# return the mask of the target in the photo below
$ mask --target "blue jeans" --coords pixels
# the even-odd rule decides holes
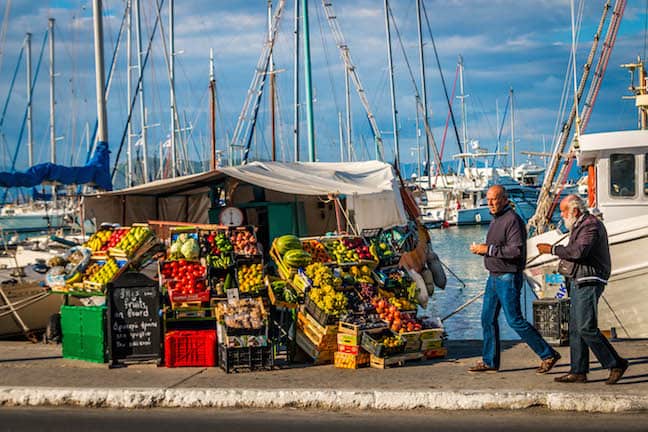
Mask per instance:
[[[498,322],[499,310],[503,309],[508,324],[533,351],[543,360],[554,356],[556,352],[542,337],[538,332],[522,315],[520,305],[520,295],[523,281],[521,273],[507,273],[496,275],[489,275],[486,286],[481,317],[483,332],[483,360],[486,365],[500,369],[500,335]]]
[[[572,284],[570,291],[570,303],[569,332],[571,373],[585,374],[589,372],[589,352],[590,348],[603,367],[607,369],[623,367],[623,360],[605,337],[599,332],[597,317],[598,301],[604,290],[604,284],[596,284],[579,286]]]

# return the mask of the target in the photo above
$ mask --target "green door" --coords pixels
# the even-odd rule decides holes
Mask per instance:
[[[274,238],[287,234],[291,234],[300,235],[297,231],[297,225],[294,219],[294,203],[268,203],[267,206],[268,213],[269,241],[271,245]]]

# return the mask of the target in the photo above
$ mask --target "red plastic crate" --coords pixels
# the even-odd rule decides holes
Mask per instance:
[[[165,366],[170,368],[173,367],[209,367],[216,366],[216,345],[217,339],[215,330],[198,330],[194,331],[176,331],[168,332],[165,336]]]

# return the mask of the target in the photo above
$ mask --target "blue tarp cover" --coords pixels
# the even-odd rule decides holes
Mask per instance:
[[[107,142],[99,142],[93,156],[85,166],[77,167],[70,167],[49,163],[44,163],[36,165],[23,172],[0,172],[0,187],[32,187],[45,182],[52,182],[69,185],[89,184],[101,189],[109,191],[112,190],[112,184],[110,170],[110,153]]]

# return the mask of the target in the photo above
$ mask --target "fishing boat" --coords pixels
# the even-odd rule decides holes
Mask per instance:
[[[626,338],[648,338],[648,297],[644,289],[648,284],[648,257],[645,252],[648,246],[648,156],[648,96],[645,85],[632,87],[641,122],[641,130],[621,131],[580,135],[577,156],[578,165],[587,168],[588,178],[589,207],[595,206],[600,213],[608,234],[612,265],[611,275],[599,305],[598,325],[602,329],[614,329],[618,336]],[[525,275],[527,280],[537,293],[546,296],[555,294],[546,291],[548,275],[555,274],[559,259],[551,255],[537,255],[536,243],[566,244],[568,235],[554,229],[531,238],[527,242],[528,255]],[[638,74],[641,83],[645,82],[644,63],[639,62],[625,66]]]

